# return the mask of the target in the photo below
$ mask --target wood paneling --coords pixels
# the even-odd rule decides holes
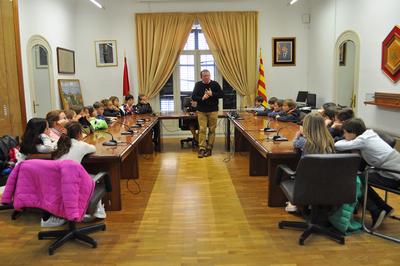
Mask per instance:
[[[11,134],[15,136],[22,135],[23,130],[26,123],[25,105],[23,93],[21,59],[19,37],[18,14],[18,1],[0,0],[0,20],[1,24],[0,35],[0,89],[0,105],[0,135],[7,134]]]

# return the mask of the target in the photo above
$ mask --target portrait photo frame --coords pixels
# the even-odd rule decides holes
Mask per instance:
[[[116,40],[97,40],[99,41],[95,41],[95,50],[96,66],[99,67],[109,67],[118,66],[117,48],[117,44]]]
[[[58,73],[63,74],[75,74],[75,52],[72,50],[64,49],[66,48],[57,47],[57,61]]]
[[[346,66],[346,52],[347,42],[342,43],[339,47],[339,66]]]
[[[275,37],[277,38],[272,38],[272,65],[275,66],[295,66],[296,64],[296,38],[294,37]]]

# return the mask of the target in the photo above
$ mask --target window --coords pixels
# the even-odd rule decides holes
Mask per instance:
[[[160,112],[169,111],[178,111],[183,109],[183,101],[185,97],[190,97],[194,88],[195,83],[200,79],[199,72],[204,69],[208,69],[210,72],[212,81],[213,80],[219,81],[219,77],[214,58],[211,53],[203,32],[202,33],[200,25],[196,24],[194,25],[182,52],[180,56],[176,67],[173,74],[175,80],[171,77],[160,93]],[[225,94],[223,101],[223,109],[236,109],[236,93],[228,83],[222,86]],[[181,99],[177,101],[173,99]]]

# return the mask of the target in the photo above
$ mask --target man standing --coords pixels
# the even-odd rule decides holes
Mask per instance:
[[[215,81],[210,80],[210,73],[206,68],[200,72],[200,75],[202,80],[196,83],[192,95],[192,99],[197,102],[197,114],[199,126],[199,147],[198,158],[208,157],[212,155],[212,150],[215,139],[215,133],[217,124],[218,114],[218,99],[223,97],[223,92],[220,85]],[[206,146],[206,136],[207,126],[208,128],[208,142]]]

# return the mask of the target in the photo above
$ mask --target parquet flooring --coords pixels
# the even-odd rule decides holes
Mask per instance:
[[[15,221],[10,220],[11,211],[0,211],[0,265],[194,265],[366,265],[399,265],[400,257],[400,245],[392,242],[368,235],[364,233],[351,235],[346,238],[346,245],[342,246],[322,236],[312,236],[306,242],[306,246],[298,246],[297,241],[300,231],[278,229],[277,224],[279,220],[295,220],[300,219],[287,213],[281,208],[268,208],[266,203],[268,178],[248,176],[248,154],[230,154],[223,152],[222,139],[218,139],[218,144],[212,157],[200,159],[189,149],[180,149],[177,139],[165,139],[164,152],[140,158],[140,172],[141,178],[137,181],[141,189],[140,194],[132,194],[139,190],[134,182],[123,180],[121,184],[123,204],[123,210],[119,212],[107,212],[107,232],[97,232],[92,235],[98,242],[98,249],[92,249],[79,243],[70,242],[61,248],[52,256],[47,256],[47,247],[50,242],[46,240],[37,241],[37,232],[41,229],[39,223],[40,215],[33,213],[21,217]],[[400,234],[400,222],[387,219],[381,229]],[[390,203],[399,209],[399,197],[390,196]],[[229,162],[223,161],[230,157]]]

